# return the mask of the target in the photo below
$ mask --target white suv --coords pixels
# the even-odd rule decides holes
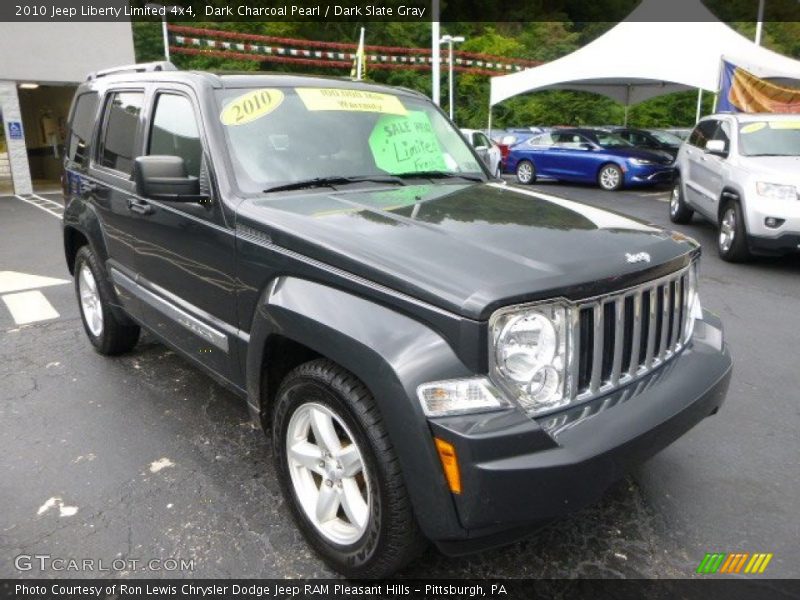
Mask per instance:
[[[718,248],[721,258],[730,261],[744,261],[752,254],[781,254],[800,250],[800,115],[754,114],[718,114],[701,119],[681,148],[675,161],[679,172],[670,202],[670,219],[676,223],[688,223],[695,211],[719,225]]]

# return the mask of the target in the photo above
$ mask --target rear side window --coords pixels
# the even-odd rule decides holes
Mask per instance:
[[[707,142],[712,139],[717,128],[718,122],[712,119],[712,120],[703,121],[697,125],[691,134],[688,141],[691,145],[702,148],[705,148]]]
[[[110,95],[105,108],[103,133],[98,155],[98,162],[103,166],[128,174],[132,172],[133,161],[136,154],[136,135],[144,96],[143,92],[117,92]]]
[[[67,152],[69,159],[82,164],[87,156],[87,148],[89,147],[91,135],[94,128],[94,121],[99,100],[96,91],[82,94],[76,98],[75,106],[70,124],[70,133],[68,141],[68,148]]]
[[[189,99],[184,96],[173,94],[160,94],[157,99],[148,149],[148,155],[166,155],[179,156],[184,159],[187,175],[199,176],[201,168],[202,156],[202,145],[193,107]]]

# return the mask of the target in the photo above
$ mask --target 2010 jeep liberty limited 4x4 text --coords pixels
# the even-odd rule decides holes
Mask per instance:
[[[732,366],[719,321],[701,308],[697,290],[698,245],[689,238],[576,202],[511,187],[493,178],[459,132],[431,102],[415,92],[346,80],[284,75],[225,75],[177,71],[167,62],[94,73],[77,91],[71,112],[64,181],[64,246],[87,335],[98,352],[112,356],[133,349],[142,326],[246,400],[254,418],[268,433],[285,499],[308,542],[333,567],[347,576],[383,576],[399,570],[431,540],[445,553],[458,554],[512,541],[548,520],[595,501],[628,466],[659,451],[722,405]]]

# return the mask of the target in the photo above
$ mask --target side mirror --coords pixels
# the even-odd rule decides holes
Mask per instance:
[[[584,142],[579,144],[579,149],[589,151],[594,149],[594,147],[592,144]]]
[[[722,140],[711,140],[706,143],[705,150],[707,153],[723,157],[727,156],[726,143]]]
[[[134,160],[133,177],[137,194],[145,198],[160,200],[180,202],[201,202],[208,199],[207,196],[201,194],[199,181],[197,177],[187,175],[184,159],[178,156],[160,155],[139,156]]]

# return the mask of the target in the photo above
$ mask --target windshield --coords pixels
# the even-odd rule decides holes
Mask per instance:
[[[776,120],[767,121],[758,121],[743,123],[740,127],[740,154],[747,156],[800,156],[800,120]]]
[[[604,148],[627,147],[633,146],[634,145],[616,134],[606,132],[598,131],[595,135],[598,144]]]
[[[402,177],[428,173],[470,175],[484,179],[484,173],[476,158],[461,136],[431,103],[422,98],[343,88],[282,87],[254,89],[230,89],[217,92],[220,109],[219,118],[228,140],[237,181],[245,192],[284,187],[288,184],[312,180],[381,177],[398,175]]]
[[[650,132],[650,134],[663,144],[671,146],[678,146],[682,144],[683,140],[678,136],[668,132],[655,130]]]

